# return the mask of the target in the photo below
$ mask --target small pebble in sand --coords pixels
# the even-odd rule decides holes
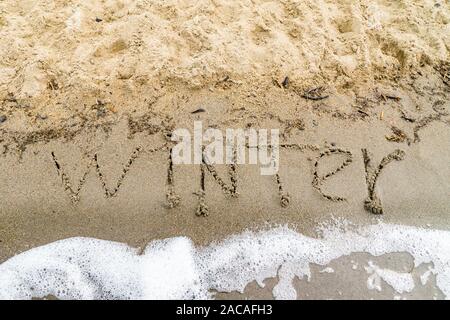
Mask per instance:
[[[191,112],[191,114],[195,114],[199,113],[206,112],[206,110],[202,108],[198,108],[200,109],[197,109]]]
[[[0,115],[0,124],[1,124],[7,120],[7,117],[4,115]]]
[[[283,81],[282,84],[283,88],[287,89],[289,86],[289,78],[286,76]]]

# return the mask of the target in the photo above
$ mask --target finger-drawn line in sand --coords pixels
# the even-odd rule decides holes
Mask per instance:
[[[106,185],[106,182],[100,168],[100,166],[98,162],[98,158],[97,154],[94,154],[94,156],[95,168],[99,179],[102,185],[102,187],[105,193],[105,196],[108,198],[112,197],[116,195],[125,177],[129,171],[133,163],[137,158],[142,148],[141,147],[137,147],[133,152],[125,165],[122,170],[122,172],[118,180],[115,188],[111,191],[110,191]]]
[[[205,194],[206,196],[205,183],[205,166],[202,162],[200,165],[201,176],[200,181],[200,190],[194,193],[198,198],[198,206],[196,211],[196,215],[205,217],[209,215],[209,211],[208,207],[206,203]]]
[[[52,150],[51,154],[55,165],[59,176],[61,176],[63,187],[64,185],[64,190],[69,193],[69,198],[70,196],[71,201],[75,203],[79,201],[79,194],[86,180],[86,178],[89,172],[92,165],[92,159],[89,163],[87,169],[84,173],[81,179],[79,180],[78,185],[75,190],[72,187],[70,180],[66,174],[63,170],[61,165],[59,163],[54,152]]]
[[[205,155],[204,154],[203,163],[206,168],[211,174],[216,182],[218,183],[222,190],[225,194],[233,197],[237,197],[238,196],[237,189],[237,179],[236,164],[234,163],[227,166],[228,168],[228,175],[230,176],[231,184],[232,185],[228,185],[221,179],[216,170],[215,167],[209,164],[208,163]],[[236,152],[234,152],[234,161],[236,161]]]
[[[294,150],[304,151],[308,150],[313,151],[319,151],[320,149],[318,146],[310,144],[306,144],[286,143],[284,144],[280,144],[281,149],[282,148]]]
[[[167,180],[167,186],[166,199],[168,208],[172,208],[176,207],[180,204],[181,198],[176,194],[175,189],[174,183],[173,168],[172,147],[169,150],[168,167]]]
[[[331,196],[323,192],[321,187],[326,180],[339,172],[351,164],[353,160],[353,154],[349,151],[338,148],[332,148],[324,151],[320,153],[315,162],[314,167],[312,186],[321,194],[321,196],[331,201],[338,202],[347,200],[345,198],[337,196]],[[336,154],[341,154],[346,156],[346,158],[341,165],[334,170],[322,176],[318,175],[318,167],[320,160],[324,157],[335,155]]]
[[[278,193],[281,207],[286,208],[289,206],[290,202],[290,197],[289,193],[284,190],[284,187],[279,173],[277,172],[275,175],[275,180],[277,184],[278,189]],[[274,162],[276,161],[274,152],[272,152],[271,162],[274,163],[275,168],[279,166]]]
[[[280,175],[277,173],[276,172],[275,176],[278,187],[278,192],[280,199],[280,203],[283,208],[285,208],[289,206],[290,202],[290,197],[289,193],[285,192],[283,185],[281,181]]]
[[[125,178],[132,166],[134,162],[139,156],[143,148],[139,146],[135,148],[130,157],[122,169],[122,172],[117,181],[116,185],[113,189],[109,189],[106,184],[98,159],[97,153],[94,154],[88,163],[86,171],[84,172],[75,189],[72,186],[71,180],[62,167],[54,152],[51,152],[52,158],[56,167],[58,175],[61,176],[62,182],[64,189],[69,195],[70,198],[73,203],[79,202],[80,198],[80,193],[93,166],[95,167],[96,174],[99,179],[106,198],[110,198],[116,196]],[[166,144],[162,146],[154,149],[148,150],[148,152],[152,153],[165,148]]]
[[[386,136],[386,139],[389,141],[398,143],[407,142],[409,146],[412,143],[417,143],[421,141],[419,134],[419,131],[423,129],[434,122],[440,121],[448,125],[449,123],[443,120],[443,116],[444,117],[449,115],[443,110],[437,109],[437,107],[440,107],[443,102],[439,101],[433,106],[433,110],[437,112],[417,120],[411,117],[407,118],[403,117],[406,121],[417,124],[413,128],[413,138],[408,137],[408,135],[401,129],[395,126],[391,126],[392,135]],[[403,112],[401,108],[400,111]]]
[[[424,128],[433,122],[437,121],[441,121],[443,117],[447,115],[446,113],[436,113],[438,114],[433,114],[425,117],[417,121],[417,125],[415,126],[413,130],[414,138],[413,142],[416,143],[416,142],[420,142],[420,138],[418,134],[420,130]]]
[[[198,198],[198,205],[196,213],[197,216],[209,216],[209,211],[205,197],[206,196],[205,179],[206,173],[207,171],[211,174],[213,178],[219,185],[226,196],[230,196],[235,198],[239,196],[239,194],[237,191],[237,167],[236,163],[237,153],[236,149],[233,150],[233,163],[228,165],[228,174],[230,178],[231,183],[230,185],[226,184],[222,178],[219,175],[213,165],[209,164],[210,163],[205,154],[203,146],[202,157],[202,162],[200,165],[200,170],[201,174],[200,179],[200,190],[194,193]]]
[[[374,168],[371,163],[371,155],[367,149],[361,149],[362,151],[364,161],[366,176],[366,182],[368,190],[368,197],[365,201],[364,206],[366,210],[374,214],[382,214],[383,210],[381,202],[375,191],[376,185],[377,180],[383,168],[393,161],[400,161],[404,159],[406,155],[404,151],[398,149],[392,152],[383,158],[377,168]]]

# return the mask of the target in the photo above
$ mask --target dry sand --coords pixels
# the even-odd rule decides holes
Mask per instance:
[[[286,222],[305,234],[314,235],[314,227],[333,216],[345,218],[358,224],[374,223],[378,220],[450,230],[450,116],[450,4],[446,1],[198,1],[194,4],[188,1],[5,1],[0,2],[0,118],[0,173],[0,262],[29,248],[72,236],[85,236],[120,241],[142,248],[151,239],[185,235],[202,244],[251,228]],[[173,188],[181,199],[179,207],[169,209],[166,202],[169,142],[166,135],[176,128],[192,128],[193,120],[202,120],[204,127],[229,128],[280,128],[282,143],[308,147],[304,150],[282,147],[280,177],[284,193],[280,195],[275,177],[261,177],[257,166],[239,166],[238,171],[238,198],[227,198],[210,174],[206,175],[206,199],[209,217],[196,217],[200,179],[200,166],[175,166]],[[404,151],[404,159],[390,163],[382,169],[374,191],[367,188],[363,148],[369,150],[373,166],[378,166],[382,158],[396,150]],[[315,160],[320,159],[318,175],[323,175],[341,165],[347,156],[352,159],[344,169],[324,182],[319,192],[313,185]],[[380,198],[383,215],[375,215],[364,207],[365,199]],[[329,297],[319,283],[308,297]],[[349,154],[320,155],[334,149],[344,150]],[[220,175],[229,183],[225,166],[217,166]],[[289,207],[281,207],[280,196],[290,197]],[[139,151],[123,174],[124,167],[138,146]],[[307,99],[317,87],[321,100]],[[331,201],[322,195],[343,197],[345,201]],[[249,296],[259,297],[258,289],[250,288]],[[96,153],[98,166],[88,165]],[[81,182],[75,201],[69,187],[76,191]],[[333,280],[337,287],[345,279]],[[201,107],[205,112],[191,113]],[[339,299],[338,290],[331,296]]]

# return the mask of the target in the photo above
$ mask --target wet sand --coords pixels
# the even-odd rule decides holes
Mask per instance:
[[[386,139],[392,132],[388,124],[402,114],[395,110],[396,101],[381,102],[370,111],[374,114],[386,109],[383,120],[374,117],[350,120],[316,113],[316,103],[305,102],[297,109],[304,124],[301,130],[290,126],[289,112],[283,119],[283,107],[279,107],[279,118],[262,114],[260,118],[245,116],[234,121],[232,111],[219,116],[217,110],[233,110],[232,106],[220,101],[209,100],[181,109],[174,123],[188,125],[198,119],[206,123],[217,122],[218,117],[225,124],[232,123],[237,128],[248,120],[263,128],[286,128],[281,144],[279,176],[283,191],[280,195],[276,176],[261,176],[257,165],[239,165],[237,169],[237,189],[239,196],[235,198],[226,196],[220,186],[207,171],[205,178],[205,188],[208,217],[196,216],[199,200],[194,193],[200,190],[200,165],[174,165],[173,170],[173,186],[167,184],[169,152],[167,146],[171,144],[162,129],[155,133],[131,131],[135,122],[123,117],[107,128],[94,128],[78,133],[66,141],[62,138],[49,141],[32,143],[23,150],[11,143],[0,164],[3,173],[1,217],[2,221],[1,260],[33,247],[69,237],[82,236],[125,242],[133,246],[142,248],[151,240],[183,235],[190,237],[197,243],[205,244],[245,230],[286,223],[304,234],[315,236],[315,227],[321,222],[341,217],[358,225],[374,223],[378,221],[449,230],[448,216],[450,181],[448,142],[450,137],[446,116],[417,131],[421,141],[414,142],[414,129],[418,121],[411,123],[403,120],[408,141],[397,143]],[[391,162],[382,169],[375,187],[375,195],[381,199],[383,214],[378,215],[365,209],[364,203],[369,194],[363,155],[364,147],[370,152],[370,158],[376,168],[383,157],[397,150],[405,151],[404,159]],[[343,170],[321,183],[320,191],[313,187],[315,164],[318,159],[317,175],[322,176],[340,166],[348,156],[352,160]],[[165,196],[170,187],[181,199],[179,206],[170,209]],[[216,165],[217,171],[224,181],[231,184],[225,165]],[[201,105],[207,112],[191,114],[195,107]],[[283,195],[289,196],[289,206],[283,207],[281,201]],[[326,150],[339,150],[350,154],[327,154]],[[311,297],[321,297],[320,287],[311,293]],[[344,201],[331,201],[327,196],[344,198]],[[76,198],[68,186],[75,191],[82,184]],[[310,146],[303,151],[291,146]],[[131,158],[131,164],[124,174],[123,170]],[[96,153],[97,163],[90,162]]]

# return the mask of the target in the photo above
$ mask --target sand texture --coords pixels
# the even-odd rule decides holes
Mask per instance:
[[[0,47],[0,97],[4,102],[2,106],[3,112],[15,114],[18,106],[10,101],[16,101],[23,108],[32,108],[21,112],[25,127],[38,118],[48,116],[53,122],[65,120],[78,114],[91,115],[90,109],[100,101],[110,113],[146,108],[158,99],[181,89],[216,89],[223,86],[258,95],[288,76],[292,92],[300,92],[325,84],[333,90],[356,96],[363,90],[380,83],[397,86],[401,78],[413,85],[415,78],[426,71],[441,74],[448,82],[448,67],[450,40],[450,5],[445,1],[212,1],[133,1],[6,1],[0,4],[0,33],[2,40]]]

